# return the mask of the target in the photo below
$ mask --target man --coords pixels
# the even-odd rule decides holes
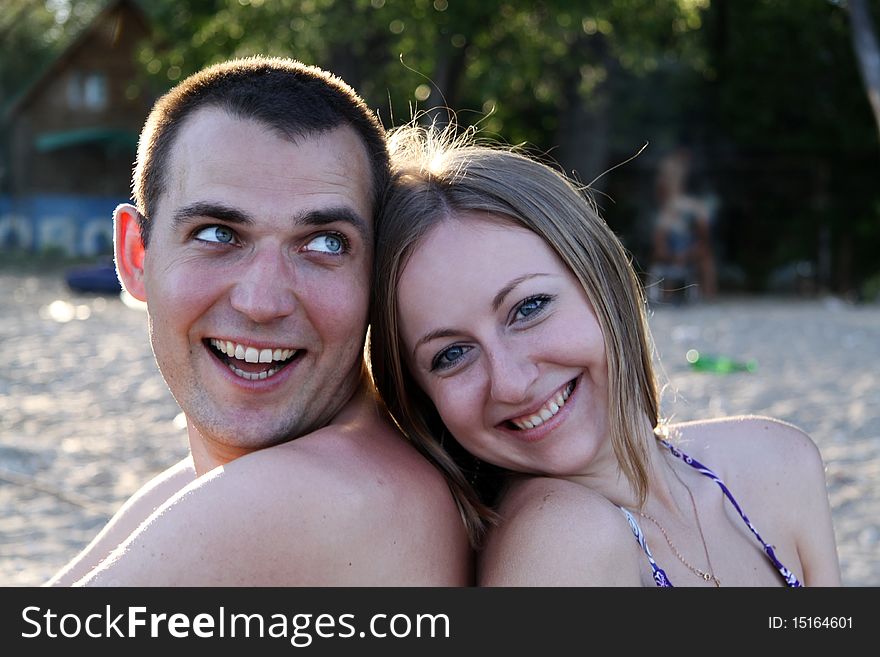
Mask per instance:
[[[468,585],[471,557],[459,512],[441,475],[397,433],[374,392],[363,361],[373,245],[373,217],[389,173],[383,130],[372,113],[347,85],[323,71],[288,60],[255,58],[216,65],[186,79],[156,103],[141,136],[133,186],[137,207],[122,204],[114,213],[117,270],[127,292],[147,303],[152,347],[163,377],[186,416],[191,456],[139,490],[82,554],[52,580],[50,584],[227,586]]]

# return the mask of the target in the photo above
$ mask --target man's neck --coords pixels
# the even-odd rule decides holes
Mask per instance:
[[[228,444],[204,435],[190,422],[188,426],[188,433],[190,452],[197,476],[201,476],[214,469],[225,465],[234,460],[265,448],[250,448]],[[324,424],[321,428],[339,425],[352,425],[370,419],[375,420],[383,413],[377,400],[377,394],[368,373],[364,369],[353,392],[343,406],[339,408],[330,421]],[[302,434],[289,437],[287,443],[309,434]]]
[[[194,426],[188,426],[190,452],[197,477],[201,476],[214,469],[223,466],[232,461],[257,450],[251,449],[239,448],[207,440]]]

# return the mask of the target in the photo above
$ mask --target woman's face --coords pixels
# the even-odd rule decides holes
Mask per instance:
[[[598,454],[611,454],[607,433],[607,368],[603,337],[590,303],[577,279],[541,237],[498,216],[481,213],[464,213],[437,225],[417,245],[399,280],[398,303],[405,359],[416,381],[434,403],[450,433],[468,450],[485,461],[516,471],[560,476],[586,474]]]

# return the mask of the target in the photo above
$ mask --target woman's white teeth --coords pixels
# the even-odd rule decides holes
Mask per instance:
[[[285,361],[291,358],[296,352],[296,350],[279,348],[272,349],[268,348],[260,349],[251,346],[215,339],[210,340],[211,345],[229,357],[244,361],[250,363],[271,363],[274,361]]]
[[[563,390],[559,392],[544,405],[537,413],[530,416],[513,419],[510,422],[520,429],[531,429],[541,425],[556,415],[566,402],[574,388],[574,383],[570,382]]]

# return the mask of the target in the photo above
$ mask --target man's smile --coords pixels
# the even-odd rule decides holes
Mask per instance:
[[[301,350],[278,346],[274,347],[257,347],[242,343],[216,338],[211,338],[205,342],[210,345],[212,353],[225,364],[235,375],[250,381],[266,379],[272,377],[292,362]]]

